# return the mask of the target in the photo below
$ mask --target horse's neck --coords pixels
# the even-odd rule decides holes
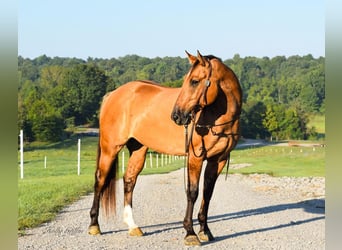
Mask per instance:
[[[226,119],[230,119],[234,116],[240,115],[241,110],[242,98],[242,93],[240,85],[238,80],[234,73],[228,67],[226,72],[225,77],[222,77],[219,84],[221,89],[222,93],[224,96],[221,101],[221,102],[225,102],[224,104],[226,107],[226,111],[224,115]],[[219,104],[222,105],[222,103]]]

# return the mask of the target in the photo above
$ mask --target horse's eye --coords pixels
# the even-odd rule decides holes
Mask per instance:
[[[201,81],[193,79],[192,78],[191,82],[190,82],[192,86],[194,86],[199,85],[197,84]]]

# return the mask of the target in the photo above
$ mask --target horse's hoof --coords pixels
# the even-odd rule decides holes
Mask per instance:
[[[186,236],[184,240],[184,244],[187,246],[200,246],[201,244],[201,243],[196,235],[189,235],[187,236]]]
[[[213,241],[214,239],[214,238],[210,231],[202,231],[198,233],[199,239],[204,242]]]
[[[130,229],[128,232],[130,236],[143,236],[144,233],[142,231],[139,227],[135,227],[137,228]]]
[[[88,234],[93,235],[97,235],[101,234],[101,233],[100,229],[98,225],[92,225],[94,226],[89,226],[88,230]]]

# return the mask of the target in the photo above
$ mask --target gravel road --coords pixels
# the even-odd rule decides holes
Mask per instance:
[[[215,242],[203,243],[201,247],[207,249],[301,249],[325,249],[325,178],[276,178],[265,175],[255,175],[245,176],[236,174],[229,175],[227,181],[221,175],[218,180],[209,210],[209,226],[215,238]],[[186,203],[183,179],[183,169],[171,173],[159,175],[139,176],[134,195],[134,213],[135,221],[146,234],[142,237],[132,237],[128,236],[126,225],[122,222],[123,204],[122,180],[118,184],[118,193],[117,216],[107,219],[102,217],[100,212],[100,226],[103,234],[99,236],[92,236],[87,234],[87,229],[90,221],[89,212],[92,202],[92,195],[85,196],[77,202],[67,207],[59,214],[55,220],[33,229],[27,230],[26,235],[18,237],[18,249],[139,249],[143,250],[158,249],[187,249],[183,243],[185,232],[182,225]],[[197,217],[201,194],[196,204],[194,217]],[[196,219],[194,230],[198,231],[199,227]]]

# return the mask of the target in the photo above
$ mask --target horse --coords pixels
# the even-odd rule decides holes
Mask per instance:
[[[130,156],[123,178],[124,186],[124,207],[123,218],[128,227],[128,233],[132,236],[140,236],[144,234],[139,226],[134,222],[132,204],[133,191],[139,174],[143,168],[148,148],[161,153],[182,156],[186,156],[186,189],[187,205],[183,224],[186,234],[184,241],[184,245],[197,245],[214,239],[207,222],[209,205],[216,181],[230,157],[230,152],[235,148],[240,136],[240,116],[242,105],[242,92],[237,75],[217,57],[211,55],[203,57],[198,50],[196,56],[192,55],[186,51],[191,67],[185,77],[181,88],[174,88],[164,87],[152,81],[134,81],[125,84],[104,96],[101,106],[99,118],[99,138],[97,158],[97,167],[95,173],[94,195],[90,215],[91,221],[87,232],[92,235],[101,234],[98,220],[100,201],[105,215],[115,211],[116,196],[115,191],[115,186],[118,167],[118,154],[125,145],[128,149]],[[199,190],[199,181],[204,160],[206,163],[203,190],[203,197],[198,215],[200,227],[198,235],[194,232],[193,223],[193,215],[194,205],[197,199]]]

